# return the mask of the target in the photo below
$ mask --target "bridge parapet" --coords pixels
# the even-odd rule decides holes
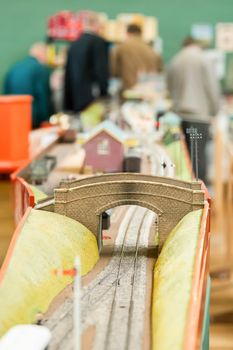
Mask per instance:
[[[137,173],[113,173],[111,174],[106,174],[91,176],[76,180],[62,180],[59,187],[62,188],[73,188],[82,186],[86,184],[107,182],[128,180],[135,181],[145,181],[163,183],[172,185],[177,186],[183,188],[187,188],[195,190],[201,190],[201,181],[196,181],[190,182],[172,178],[166,177],[162,177],[156,176]]]

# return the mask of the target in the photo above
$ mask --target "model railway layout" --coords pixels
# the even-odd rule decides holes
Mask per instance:
[[[200,182],[186,182],[173,178],[179,164],[174,162],[172,157],[162,145],[154,144],[142,150],[141,155],[130,153],[125,157],[124,168],[128,172],[124,173],[72,176],[61,168],[64,160],[76,145],[54,144],[38,158],[35,168],[29,164],[14,175],[15,191],[23,190],[20,210],[17,217],[20,218],[32,199],[36,210],[58,215],[80,223],[90,230],[97,242],[100,255],[98,263],[82,280],[80,304],[81,313],[82,349],[89,350],[143,350],[156,349],[153,338],[152,318],[153,298],[153,281],[154,267],[158,256],[158,252],[162,250],[169,233],[184,216],[196,210],[204,208],[207,197]],[[52,335],[48,350],[71,350],[74,346],[74,297],[72,285],[68,285],[55,295],[47,312],[38,312],[35,321],[49,329]],[[45,165],[47,177],[40,183],[36,183],[37,168],[41,169],[41,165]],[[46,194],[42,201],[36,199],[38,189]],[[200,290],[196,300],[200,300],[206,290]],[[52,160],[52,165],[48,168],[44,159]],[[129,172],[132,170],[137,171],[140,167],[141,174]],[[181,152],[182,148],[178,146],[176,152]],[[208,225],[203,230],[208,233]],[[36,190],[32,187],[33,183],[37,186]],[[197,322],[201,322],[201,318],[197,317]],[[194,348],[185,348],[185,350],[194,350]],[[204,273],[207,277],[207,268]]]
[[[0,350],[206,350],[230,346],[229,329],[233,328],[231,304],[226,301],[232,291],[232,247],[233,153],[231,148],[233,137],[233,27],[227,6],[214,0],[210,11],[207,3],[194,1],[188,14],[181,0],[171,1],[108,1],[108,7],[95,0],[85,9],[87,1],[39,1],[35,7],[28,1],[15,1],[13,11],[7,1],[2,12],[2,45],[0,113],[0,240]],[[169,13],[179,14],[178,25]],[[29,23],[30,30],[26,31],[22,22]],[[33,37],[43,41],[32,43]],[[181,39],[188,27],[188,36]]]

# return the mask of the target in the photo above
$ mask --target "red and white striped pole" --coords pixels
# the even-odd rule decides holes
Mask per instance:
[[[81,261],[79,256],[77,256],[76,258],[75,256],[74,268],[72,269],[55,269],[54,272],[57,276],[67,276],[74,277],[74,299],[73,320],[73,328],[74,350],[81,350]]]
[[[74,309],[73,313],[74,331],[74,350],[81,350],[81,263],[80,258],[78,255],[75,259],[75,264],[74,264],[76,272],[74,280]]]

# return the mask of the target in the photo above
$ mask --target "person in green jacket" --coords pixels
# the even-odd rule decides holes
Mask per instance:
[[[33,128],[39,127],[42,122],[49,120],[50,110],[50,100],[49,77],[49,68],[45,65],[46,59],[46,45],[43,43],[35,43],[30,49],[28,56],[13,65],[8,72],[5,79],[4,90],[5,94],[21,95],[24,94],[33,96],[32,115],[33,119],[32,122]]]

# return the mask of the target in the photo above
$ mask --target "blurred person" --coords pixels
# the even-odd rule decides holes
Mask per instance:
[[[49,120],[50,110],[50,100],[49,77],[49,68],[45,65],[46,59],[46,44],[38,42],[32,45],[29,51],[29,55],[22,60],[16,63],[11,67],[6,76],[4,86],[4,93],[14,95],[30,95],[33,97],[32,112],[32,124],[33,128],[39,127],[42,122]]]
[[[206,145],[209,138],[209,126],[212,118],[218,113],[220,100],[220,90],[216,74],[210,61],[206,58],[202,49],[196,40],[188,36],[184,41],[182,49],[172,60],[167,72],[167,82],[168,90],[173,101],[173,110],[182,117],[182,128],[185,135],[187,146],[191,154],[190,137],[185,131],[192,126],[198,130],[198,133],[202,133],[202,138],[198,140],[199,154],[200,161],[199,164],[199,178],[207,183],[206,172]]]
[[[58,113],[62,111],[63,110],[63,106],[64,86],[64,68],[60,66],[61,67],[56,67],[51,74],[50,79],[51,96],[51,100],[53,104],[54,113]]]
[[[136,85],[138,81],[140,74],[161,72],[163,66],[161,57],[147,44],[143,41],[141,36],[142,34],[141,28],[135,24],[130,24],[127,28],[127,40],[113,48],[111,54],[111,67],[113,76],[121,78],[123,85],[123,89],[129,89]]]
[[[97,14],[91,14],[84,20],[84,31],[80,38],[73,42],[69,48],[65,71],[64,92],[64,108],[69,111],[78,112],[85,108],[98,97],[105,97],[107,93],[109,73],[108,62],[108,53],[106,41],[97,34],[99,30],[98,19]]]

